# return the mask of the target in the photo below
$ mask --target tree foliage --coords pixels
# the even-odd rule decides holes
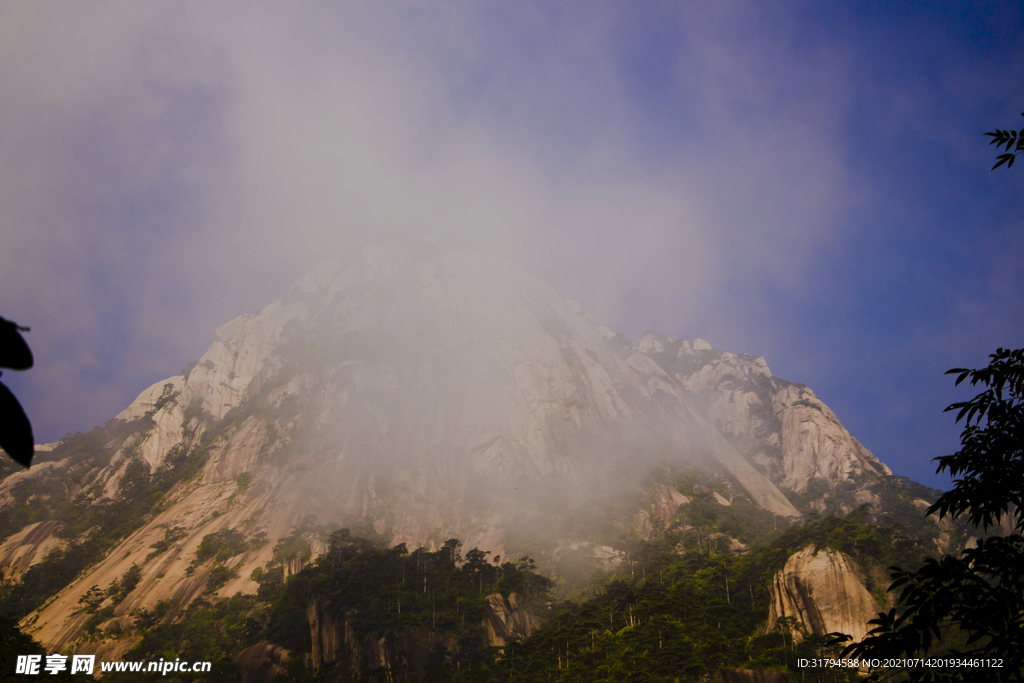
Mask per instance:
[[[908,668],[905,673],[911,681],[1024,681],[1024,541],[1019,510],[1024,482],[1024,349],[1013,351],[999,348],[986,368],[975,370],[956,368],[946,374],[956,374],[958,385],[966,380],[986,388],[972,400],[953,404],[946,411],[957,411],[957,422],[964,421],[960,451],[937,459],[939,472],[947,471],[955,478],[953,489],[940,497],[927,513],[956,518],[963,516],[986,532],[1008,520],[1013,523],[1012,534],[982,539],[959,555],[927,560],[918,571],[906,571],[894,566],[891,591],[900,591],[900,611],[895,608],[870,622],[876,626],[862,642],[846,647],[845,656],[861,658],[940,658],[946,666]],[[876,671],[875,679],[892,672]]]
[[[96,680],[93,676],[83,673],[71,674],[68,669],[54,673],[42,673],[35,676],[15,674],[18,656],[33,655],[42,656],[41,664],[45,665],[47,652],[41,645],[20,630],[16,618],[7,613],[0,613],[0,676],[4,680],[30,680],[42,678],[50,681],[73,682],[81,683]]]
[[[541,680],[586,682],[621,681],[664,682],[707,678],[722,666],[796,671],[798,658],[817,657],[828,651],[822,636],[810,636],[797,644],[787,633],[760,633],[770,605],[770,578],[793,550],[809,543],[839,544],[855,555],[870,555],[884,548],[884,534],[855,514],[845,518],[821,517],[787,530],[744,553],[694,537],[692,531],[671,530],[648,540],[633,540],[621,565],[594,593],[579,601],[555,601],[547,594],[552,582],[538,573],[530,557],[507,561],[475,548],[461,555],[459,541],[451,539],[436,550],[391,548],[343,529],[330,534],[328,551],[285,580],[280,570],[290,557],[303,555],[298,533],[278,544],[272,562],[252,576],[261,585],[257,596],[235,596],[230,603],[200,601],[184,610],[168,608],[140,615],[135,625],[144,638],[125,658],[148,659],[207,651],[225,673],[230,655],[259,640],[268,640],[295,652],[294,662],[309,662],[312,645],[309,613],[314,604],[324,618],[341,625],[359,649],[385,642],[386,662],[353,659],[347,644],[337,660],[318,671],[297,664],[281,681],[304,682],[359,679],[523,683]],[[527,638],[508,640],[503,647],[488,647],[481,626],[487,612],[488,594],[519,595],[519,606],[546,622]],[[853,674],[804,670],[805,681],[850,679]]]
[[[956,421],[964,420],[965,426],[961,436],[961,450],[954,454],[938,458],[939,472],[946,471],[955,479],[954,489],[942,496],[927,512],[956,517],[966,515],[972,524],[986,529],[998,523],[1001,518],[1022,507],[1022,484],[1024,480],[1024,349],[1014,351],[999,349],[991,358],[989,366],[980,370],[954,369],[946,373],[957,375],[957,386],[969,379],[971,386],[985,385],[986,389],[972,400],[951,405],[946,411],[958,411]],[[1024,520],[1017,516],[1015,530],[1020,534]]]

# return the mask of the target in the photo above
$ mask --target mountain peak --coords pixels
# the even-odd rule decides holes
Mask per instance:
[[[231,560],[233,577],[219,591],[256,590],[248,575],[270,559],[275,542],[298,533],[314,555],[323,530],[345,526],[370,530],[394,543],[438,546],[450,537],[502,555],[528,550],[537,555],[564,547],[608,548],[656,479],[664,504],[640,521],[662,516],[689,500],[663,481],[666,472],[698,471],[721,484],[713,499],[726,506],[743,499],[779,517],[801,516],[781,487],[800,494],[814,482],[865,481],[888,473],[808,390],[773,377],[763,359],[716,350],[698,338],[692,344],[650,331],[636,346],[605,327],[542,282],[493,261],[423,243],[395,242],[367,247],[347,262],[321,261],[272,304],[218,327],[209,350],[183,373],[147,388],[120,416],[129,435],[109,443],[100,468],[70,456],[53,466],[47,476],[69,476],[85,482],[75,495],[82,501],[118,500],[138,479],[169,482],[159,511],[39,613],[36,636],[53,644],[78,631],[67,617],[89,586],[110,584],[133,563],[146,567],[139,589],[126,598],[123,609],[148,608],[171,597],[186,604],[208,588],[204,573],[192,573],[204,539],[236,534],[245,550]],[[16,488],[27,473],[2,481],[0,498]]]

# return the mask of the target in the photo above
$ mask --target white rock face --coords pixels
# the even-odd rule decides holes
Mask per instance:
[[[153,384],[141,393],[127,408],[117,415],[118,419],[129,421],[142,417],[148,412],[155,411],[162,403],[161,399],[166,397],[175,392],[180,392],[185,380],[184,376],[176,376]]]
[[[830,488],[852,479],[865,485],[881,476],[891,475],[891,471],[879,461],[843,427],[832,411],[807,387],[774,378],[764,359],[712,350],[709,344],[698,338],[693,346],[658,333],[648,333],[638,346],[639,351],[652,359],[682,387],[682,393],[721,434],[744,446],[746,458],[781,487],[802,494],[813,481],[823,482]],[[872,502],[871,493],[858,492],[864,502]]]
[[[861,582],[850,560],[842,553],[827,548],[816,552],[813,546],[809,546],[790,557],[783,569],[774,576],[772,587],[772,602],[766,630],[770,632],[778,627],[779,619],[792,618],[799,629],[792,634],[798,639],[802,639],[802,633],[823,635],[834,632],[841,632],[852,636],[856,642],[863,639],[869,629],[868,621],[876,616],[880,608]]]
[[[29,568],[43,560],[48,553],[64,548],[68,544],[52,536],[56,526],[55,520],[31,524],[7,538],[0,546],[0,578],[6,581],[18,581]]]
[[[822,479],[833,482],[845,481],[862,474],[879,475],[892,475],[891,470],[879,461],[842,427],[835,415],[808,388],[797,385],[790,385],[773,396],[773,408],[782,421],[782,446],[785,453],[783,485],[797,492],[805,491],[811,479]]]
[[[737,436],[750,434],[757,426],[758,417],[755,408],[762,402],[757,390],[759,385],[765,386],[772,376],[763,358],[751,360],[723,351],[718,357],[701,366],[693,373],[681,378],[684,388],[690,393],[698,397],[698,402],[703,406],[710,421],[725,435]],[[683,346],[681,350],[688,358],[696,358],[696,353],[683,351]]]
[[[216,420],[275,382],[274,401],[305,400],[302,429],[312,437],[307,458],[318,473],[306,478],[318,497],[337,499],[339,485],[349,489],[347,512],[363,512],[381,499],[380,485],[394,485],[396,464],[403,486],[412,486],[416,505],[392,530],[420,535],[419,521],[446,525],[438,508],[465,497],[467,486],[509,492],[518,477],[578,483],[590,475],[595,464],[619,457],[607,447],[584,464],[576,452],[581,435],[614,440],[626,448],[655,436],[674,441],[675,459],[695,461],[710,457],[732,472],[761,504],[781,514],[796,514],[786,499],[691,410],[670,378],[642,353],[623,358],[610,347],[600,329],[536,279],[505,270],[493,263],[458,254],[426,259],[399,247],[373,246],[347,266],[323,261],[284,296],[257,315],[243,316],[217,329],[213,344],[180,388],[181,395],[154,417],[158,426],[141,446],[148,464],[158,466],[160,449],[180,428],[183,408],[198,403]],[[139,398],[147,410],[154,404],[154,388]],[[387,461],[387,482],[380,481],[380,465]]]

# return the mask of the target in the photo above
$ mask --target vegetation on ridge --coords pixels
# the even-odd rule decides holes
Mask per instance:
[[[145,524],[148,517],[159,510],[167,493],[177,484],[197,475],[208,457],[213,442],[204,434],[192,449],[178,445],[168,455],[163,465],[151,474],[140,460],[128,462],[118,484],[118,494],[112,499],[99,500],[89,495],[71,495],[64,483],[54,477],[24,482],[13,488],[14,504],[0,512],[0,534],[8,536],[33,523],[46,520],[58,520],[55,536],[64,541],[64,547],[50,552],[44,560],[32,566],[17,583],[0,583],[0,613],[9,613],[20,619],[37,608],[86,569],[102,559],[118,543]],[[87,486],[94,484],[97,470],[108,465],[112,456],[131,437],[144,433],[153,426],[150,417],[142,417],[130,423],[115,419],[84,434],[79,433],[64,438],[47,458],[64,462],[66,476]]]

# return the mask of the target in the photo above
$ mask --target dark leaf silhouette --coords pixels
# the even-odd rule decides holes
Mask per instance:
[[[0,317],[0,367],[21,370],[31,368],[33,364],[33,356],[20,331],[27,331],[29,328],[22,328],[15,323]]]
[[[34,440],[31,425],[24,411],[17,400],[7,387],[0,382],[0,415],[2,419],[0,423],[0,447],[5,451],[17,462],[25,467],[29,467],[34,453]]]
[[[34,452],[34,442],[30,422],[15,396],[0,382],[0,447],[16,461],[26,467],[30,465]],[[20,332],[30,329],[0,317],[0,366],[16,370],[23,370],[33,367],[33,356]]]
[[[1005,153],[997,156],[997,161],[991,170],[993,170],[1005,164],[1008,168],[1012,166],[1016,158],[1016,155],[1024,151],[1024,130],[1018,131],[997,129],[984,134],[991,137],[990,145],[994,145],[999,149],[1004,149]]]

